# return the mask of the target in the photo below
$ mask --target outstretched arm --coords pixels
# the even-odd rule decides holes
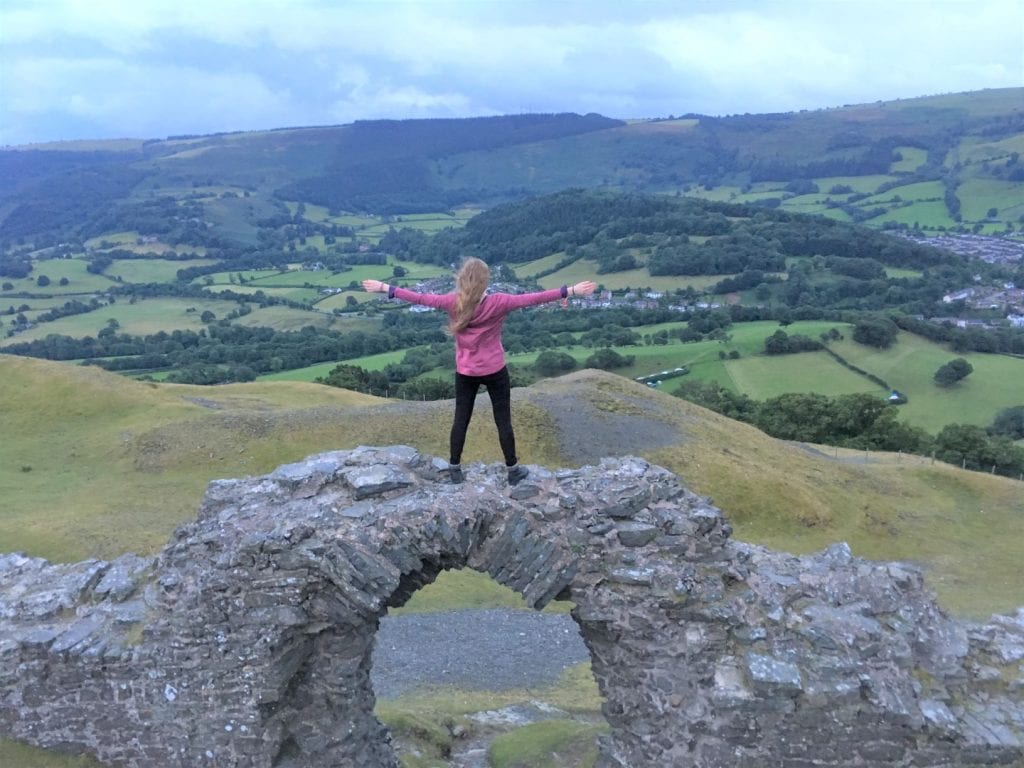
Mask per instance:
[[[439,294],[419,293],[376,280],[369,279],[361,282],[365,291],[386,293],[389,299],[394,298],[413,303],[447,310],[454,303],[454,296],[450,294]]]
[[[587,280],[588,281],[582,281],[566,288],[569,297],[578,296],[588,296],[594,293],[597,286],[595,282]]]

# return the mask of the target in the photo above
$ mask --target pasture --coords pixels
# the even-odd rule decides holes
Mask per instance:
[[[154,258],[152,259],[114,259],[104,274],[113,277],[119,277],[123,281],[129,283],[173,283],[177,278],[177,271],[190,267],[211,265],[218,262],[212,259],[169,260]]]
[[[654,291],[667,292],[685,288],[689,286],[699,291],[705,291],[728,275],[673,276],[651,276],[646,267],[605,274],[597,274],[597,263],[591,260],[581,259],[537,281],[543,289],[555,288],[564,284],[571,285],[584,280],[593,280],[606,290],[621,291],[628,289],[650,288]],[[522,269],[524,275],[529,273]]]
[[[91,274],[86,268],[88,264],[86,260],[77,258],[33,259],[33,271],[25,278],[15,278],[5,277],[0,279],[0,283],[9,283],[14,287],[4,293],[24,292],[42,296],[69,296],[96,293],[106,291],[116,283],[108,276]],[[39,286],[37,280],[41,276],[48,278],[49,284],[45,286]],[[67,278],[67,285],[59,285],[62,278]]]
[[[900,154],[902,159],[893,162],[890,167],[890,173],[911,173],[926,162],[927,158],[927,151],[919,147],[903,146],[899,146],[894,149]]]
[[[186,298],[149,298],[139,300],[133,304],[123,300],[84,314],[68,316],[36,326],[13,337],[0,341],[0,346],[43,338],[50,334],[58,334],[78,338],[93,336],[108,325],[108,320],[116,320],[121,332],[136,335],[151,335],[161,331],[188,330],[198,331],[206,326],[199,317],[208,309],[219,319],[238,307],[235,302],[214,299]]]
[[[1007,356],[976,353],[957,354],[944,347],[907,332],[900,332],[897,343],[887,350],[879,350],[856,343],[849,339],[833,343],[832,348],[851,363],[880,377],[907,396],[909,402],[899,407],[902,420],[935,433],[950,422],[988,426],[1001,408],[1024,404],[1024,360]],[[949,388],[938,387],[933,380],[936,369],[956,357],[963,357],[973,366],[974,372],[961,382]]]
[[[232,324],[247,327],[268,327],[278,331],[298,331],[305,327],[310,326],[317,328],[334,328],[339,325],[341,321],[330,313],[303,310],[285,306],[274,305],[265,307],[256,307],[249,313],[232,320]]]
[[[452,211],[391,216],[355,214],[346,212],[331,216],[326,206],[305,203],[303,217],[313,222],[351,227],[358,238],[376,242],[391,229],[409,228],[432,234],[447,228],[460,228],[471,218],[481,211],[477,207],[461,207]],[[306,245],[320,249],[325,248],[322,235],[307,239]],[[298,212],[298,202],[289,201],[285,203],[293,215]]]
[[[230,293],[245,295],[253,295],[257,293],[262,293],[266,296],[284,299],[291,301],[312,305],[324,297],[321,289],[308,287],[280,287],[258,286],[247,284],[242,285],[230,283],[204,286],[205,292],[215,295]]]
[[[773,356],[757,356],[725,361],[722,365],[737,390],[757,400],[764,400],[788,393],[820,393],[835,396],[865,392],[885,397],[890,393],[864,377],[846,368],[822,351],[786,355],[784,362]]]
[[[892,207],[869,221],[894,222],[911,226],[918,224],[922,227],[933,229],[942,226],[949,226],[954,224],[942,199],[933,201],[920,201],[897,207]]]
[[[988,210],[993,208],[997,210],[996,220],[1016,222],[1024,212],[1024,185],[1017,183],[988,178],[972,178],[964,181],[958,189],[958,195],[962,202],[962,212],[964,219],[971,221],[980,221],[986,219]]]

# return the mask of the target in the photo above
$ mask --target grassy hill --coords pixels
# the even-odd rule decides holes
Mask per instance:
[[[43,145],[0,151],[0,230],[7,237],[89,237],[141,229],[168,233],[168,247],[205,245],[167,206],[155,228],[152,203],[167,199],[189,207],[204,223],[203,239],[257,245],[266,219],[295,212],[302,202],[310,222],[348,225],[374,243],[392,222],[369,222],[345,215],[354,212],[406,216],[406,223],[427,232],[459,222],[461,206],[483,206],[574,187],[603,188],[759,203],[877,226],[898,225],[934,230],[961,226],[990,234],[1017,231],[1024,211],[1024,168],[1019,157],[1024,145],[1024,88],[1008,88],[781,114],[671,117],[625,122],[592,115],[526,115],[458,120],[365,121],[347,125],[169,138],[164,140]]]
[[[110,557],[124,551],[158,551],[176,525],[193,517],[205,486],[211,479],[258,474],[316,452],[365,444],[410,444],[429,454],[445,456],[451,404],[390,402],[341,390],[295,382],[265,382],[208,388],[136,382],[91,368],[0,356],[0,396],[5,404],[0,460],[0,549],[24,551],[57,560]],[[945,606],[962,614],[981,615],[1018,606],[1024,571],[1024,497],[1017,482],[906,457],[845,452],[779,442],[754,429],[617,376],[588,370],[514,391],[517,432],[525,461],[551,466],[575,466],[622,453],[641,455],[674,471],[695,491],[711,496],[734,524],[737,538],[795,552],[813,551],[839,539],[849,541],[857,554],[871,558],[912,560],[924,565]],[[500,461],[494,428],[484,408],[468,435],[467,460]]]

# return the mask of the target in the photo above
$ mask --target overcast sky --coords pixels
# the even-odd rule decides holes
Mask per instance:
[[[1024,85],[1024,0],[417,0],[0,0],[0,146],[61,139],[133,137],[156,138],[177,134],[347,123],[360,119],[458,117],[534,112],[597,112],[614,118],[655,117],[694,112],[713,115],[799,110],[960,91]]]

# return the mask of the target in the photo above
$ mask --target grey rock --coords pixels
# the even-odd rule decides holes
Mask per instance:
[[[407,446],[365,447],[316,455],[261,477],[211,482],[196,520],[179,528],[159,556],[60,565],[14,553],[0,555],[0,734],[45,747],[91,753],[104,763],[131,768],[192,768],[196,766],[397,768],[388,733],[374,715],[373,654],[382,618],[445,568],[473,568],[520,592],[531,607],[566,598],[603,694],[609,730],[599,741],[600,768],[741,768],[857,765],[863,768],[1024,765],[1024,611],[965,626],[942,613],[913,565],[862,561],[843,543],[800,557],[730,540],[731,528],[721,512],[665,470],[637,458],[603,459],[599,465],[552,472],[532,467],[529,483],[509,489],[502,467],[472,465],[462,486],[444,483],[446,463]],[[433,645],[444,644],[447,622],[441,616]]]

